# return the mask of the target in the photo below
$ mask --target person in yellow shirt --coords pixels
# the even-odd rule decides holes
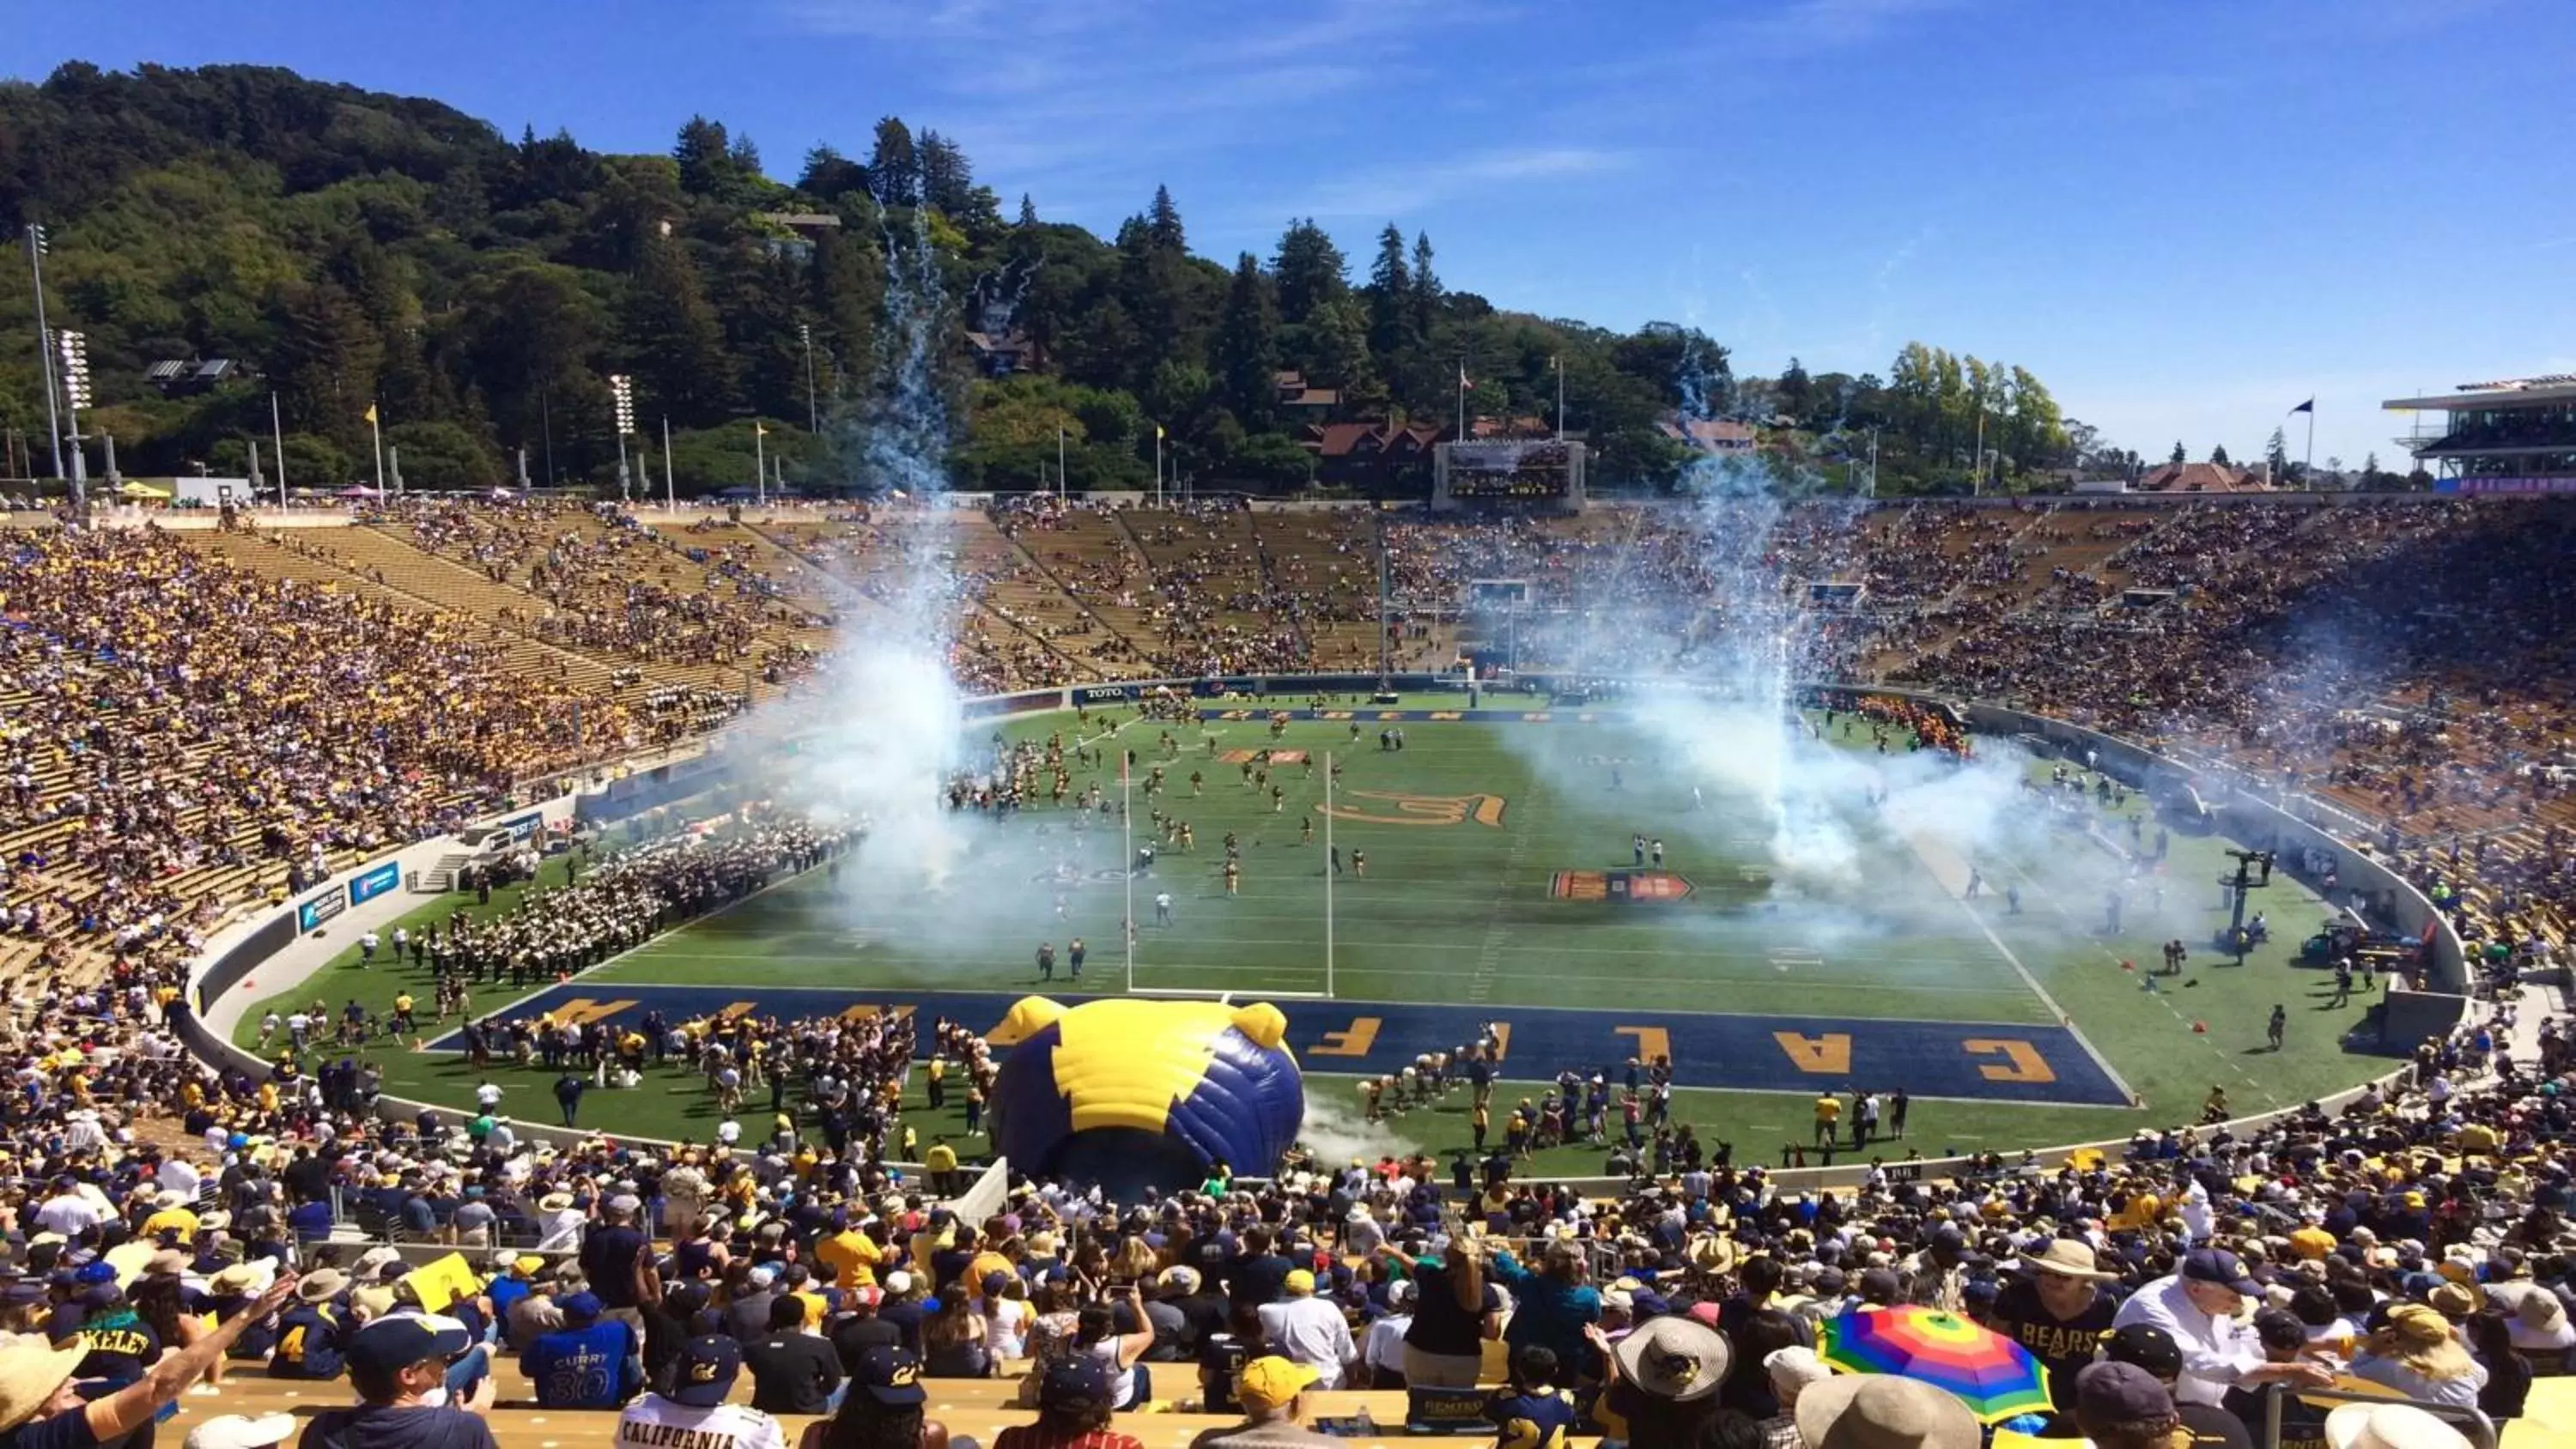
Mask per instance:
[[[881,1250],[851,1218],[847,1210],[836,1210],[831,1220],[833,1231],[818,1242],[815,1251],[817,1260],[834,1268],[836,1282],[845,1287],[875,1286],[875,1270],[883,1258]]]
[[[1829,1147],[1835,1144],[1838,1122],[1843,1109],[1841,1101],[1830,1092],[1819,1095],[1814,1104],[1814,1138],[1816,1146]]]
[[[146,1240],[153,1240],[163,1233],[174,1233],[182,1244],[192,1243],[200,1224],[197,1216],[190,1208],[191,1199],[185,1194],[172,1190],[160,1193],[156,1199],[156,1210],[141,1224],[140,1235]]]
[[[958,1158],[954,1148],[943,1139],[935,1142],[922,1160],[934,1192],[944,1197],[954,1195],[957,1190]],[[908,1148],[914,1135],[912,1128],[906,1127],[905,1132]]]

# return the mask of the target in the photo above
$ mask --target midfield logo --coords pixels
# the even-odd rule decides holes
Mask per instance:
[[[1501,828],[1507,802],[1504,796],[1485,794],[1434,796],[1398,792],[1352,791],[1338,795],[1336,804],[1319,809],[1337,819],[1373,824],[1411,826],[1455,826],[1472,819],[1478,824],[1492,828]],[[1381,804],[1388,808],[1381,810],[1373,807]]]

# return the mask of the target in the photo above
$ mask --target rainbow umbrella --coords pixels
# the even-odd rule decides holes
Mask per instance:
[[[2025,1413],[2047,1412],[2052,1406],[2045,1368],[2018,1344],[1965,1318],[1935,1309],[1907,1306],[1850,1311],[1823,1324],[1819,1354],[1828,1363],[1846,1372],[1897,1375],[1928,1383],[1961,1399],[1983,1423],[1995,1424]]]

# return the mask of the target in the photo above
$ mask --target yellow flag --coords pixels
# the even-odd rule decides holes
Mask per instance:
[[[755,425],[756,436],[765,437],[766,430],[763,424],[756,420]]]
[[[1156,436],[1158,440],[1163,440],[1166,436],[1164,427],[1158,423],[1156,426]]]
[[[377,406],[371,404],[364,414],[364,420],[373,425],[378,422]]]

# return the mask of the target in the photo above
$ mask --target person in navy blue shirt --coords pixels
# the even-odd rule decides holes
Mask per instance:
[[[296,1303],[279,1318],[277,1344],[269,1364],[270,1378],[325,1380],[337,1378],[343,1369],[342,1342],[345,1310],[335,1307],[334,1301],[347,1285],[346,1276],[336,1270],[322,1269],[305,1276],[297,1286]]]
[[[602,1318],[602,1304],[595,1294],[583,1291],[561,1300],[564,1327],[539,1336],[522,1357],[522,1369],[533,1385],[539,1405],[548,1408],[618,1408],[642,1390],[641,1347],[635,1328],[621,1319]]]
[[[1570,1392],[1556,1385],[1559,1368],[1556,1354],[1546,1347],[1528,1344],[1513,1354],[1510,1383],[1487,1396],[1486,1417],[1498,1427],[1497,1449],[1562,1449],[1576,1422],[1577,1410]]]

